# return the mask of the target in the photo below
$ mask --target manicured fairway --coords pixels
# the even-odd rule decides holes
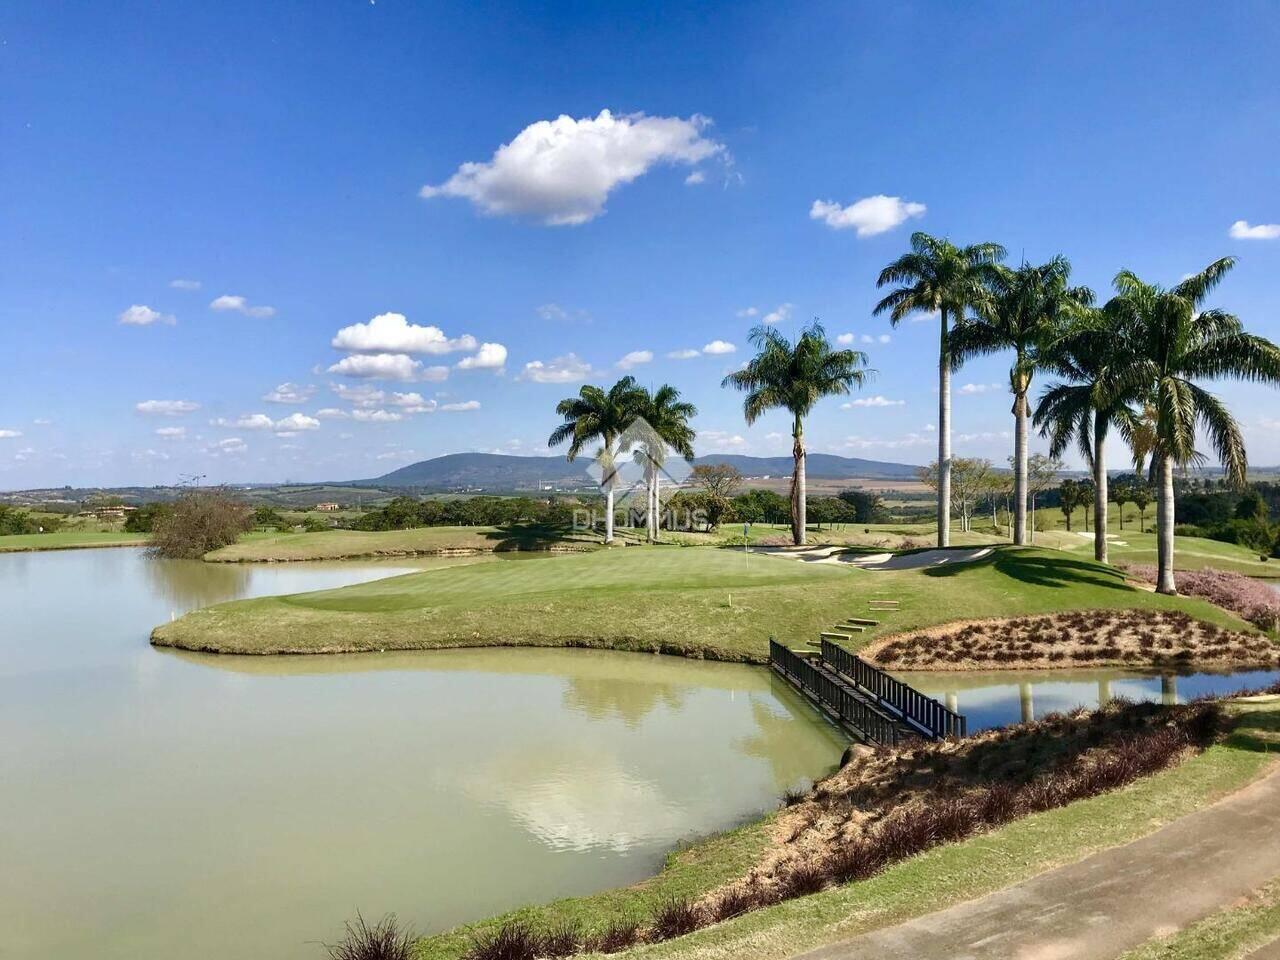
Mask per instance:
[[[932,570],[871,572],[715,548],[620,548],[587,554],[500,561],[432,571],[330,591],[236,602],[205,608],[156,629],[153,642],[188,649],[238,653],[325,652],[515,644],[606,647],[755,661],[765,659],[769,635],[799,645],[849,615],[867,615],[869,598],[898,598],[902,609],[881,616],[881,626],[862,637],[960,619],[1090,608],[1177,609],[1231,629],[1251,629],[1233,616],[1201,600],[1165,597],[1127,586],[1119,571],[1054,550],[1001,548],[982,561]]]
[[[68,531],[40,534],[21,534],[0,537],[0,552],[20,552],[44,550],[71,549],[116,546],[137,546],[144,545],[148,538],[146,534],[140,534],[117,532]]]

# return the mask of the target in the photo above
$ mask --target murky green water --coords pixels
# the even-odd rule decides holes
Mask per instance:
[[[151,626],[192,607],[234,597],[323,588],[408,570],[410,565],[366,563],[230,566],[148,560],[139,550],[114,549],[0,556],[0,954],[8,958],[284,960],[323,956],[317,941],[336,938],[345,917],[394,911],[426,932],[513,906],[633,882],[659,869],[664,853],[680,840],[723,829],[773,805],[782,790],[829,770],[840,754],[840,739],[763,670],[639,655],[549,650],[492,650],[302,658],[222,658],[157,651],[146,643]]]

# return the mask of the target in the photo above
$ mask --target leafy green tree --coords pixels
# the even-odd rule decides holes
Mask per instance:
[[[1131,498],[1140,513],[1140,533],[1145,533],[1145,512],[1153,500],[1153,494],[1149,485],[1144,482],[1137,482],[1130,489]]]
[[[951,369],[950,324],[961,320],[968,309],[982,303],[987,297],[987,283],[994,265],[1005,257],[1005,249],[996,243],[981,243],[958,248],[945,238],[937,238],[917,231],[910,237],[911,250],[885,267],[878,276],[877,286],[899,285],[877,304],[873,312],[878,315],[887,311],[894,326],[912,312],[938,313],[940,317],[938,459],[940,465],[937,514],[937,544],[942,547],[949,546],[951,490]]]
[[[1259,492],[1251,489],[1244,494],[1237,504],[1234,513],[1237,519],[1253,521],[1260,521],[1265,524],[1270,521],[1270,511],[1266,502]]]
[[[1059,486],[1059,506],[1064,515],[1066,528],[1069,533],[1072,529],[1072,514],[1075,508],[1083,503],[1080,483],[1073,479],[1064,479]]]
[[[1041,266],[1025,264],[1015,270],[996,265],[986,271],[990,295],[976,304],[975,315],[956,324],[951,341],[952,360],[958,366],[972,357],[1012,350],[1015,356],[1010,371],[1010,387],[1014,400],[1015,435],[1014,470],[1014,544],[1026,545],[1027,533],[1029,391],[1035,371],[1047,365],[1073,318],[1093,302],[1093,293],[1087,287],[1074,287],[1069,284],[1071,268],[1068,259],[1059,255]]]
[[[725,377],[722,384],[747,393],[744,403],[744,415],[748,426],[769,410],[780,408],[791,414],[794,467],[791,488],[791,521],[793,541],[797,546],[805,544],[806,494],[804,419],[820,399],[830,396],[848,394],[854,386],[860,387],[875,374],[866,367],[867,355],[861,351],[833,350],[821,324],[816,321],[803,330],[794,344],[773,327],[765,325],[754,327],[748,339],[758,351],[745,367]]]
[[[213,550],[233,543],[252,526],[252,511],[227,488],[223,487],[188,488],[176,499],[171,509],[157,516],[151,539],[151,550],[154,555],[167,558],[197,559]]]
[[[1204,307],[1204,300],[1234,266],[1234,258],[1219,259],[1169,290],[1143,281],[1128,270],[1116,276],[1117,295],[1107,307],[1130,332],[1129,339],[1138,348],[1109,391],[1109,398],[1131,398],[1149,404],[1154,415],[1152,428],[1141,444],[1148,447],[1157,471],[1157,591],[1168,594],[1177,593],[1174,572],[1175,469],[1205,459],[1194,447],[1198,428],[1209,438],[1231,484],[1242,488],[1247,477],[1247,455],[1240,427],[1223,402],[1196,382],[1200,380],[1236,379],[1280,385],[1280,348],[1268,340],[1246,332],[1239,318],[1223,310]]]
[[[555,408],[563,423],[550,434],[548,446],[553,448],[569,441],[567,459],[572,463],[587,444],[600,441],[596,459],[602,470],[600,485],[605,498],[605,544],[611,544],[614,539],[614,503],[617,478],[617,445],[624,432],[636,418],[638,407],[643,403],[643,393],[632,376],[625,376],[607,390],[595,385],[583,385],[577,396],[564,399]]]
[[[157,502],[150,502],[142,505],[127,514],[123,526],[124,532],[139,533],[151,533],[157,520],[167,511],[171,509],[169,505]]]
[[[872,524],[888,522],[890,517],[889,511],[885,508],[882,497],[873,491],[858,489],[849,489],[839,492],[838,498],[848,504],[853,510],[852,522],[863,524]]]

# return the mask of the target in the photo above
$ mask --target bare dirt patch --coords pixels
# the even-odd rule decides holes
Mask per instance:
[[[1027,669],[1124,665],[1183,668],[1193,666],[1226,668],[1273,666],[1280,662],[1280,645],[1265,636],[1223,629],[1175,611],[1114,610],[1110,611],[1077,611],[1010,619],[954,622],[908,634],[885,637],[860,652],[862,656],[886,668],[962,670]]]

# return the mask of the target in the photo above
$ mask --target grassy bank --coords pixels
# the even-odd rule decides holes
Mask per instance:
[[[335,530],[310,533],[262,534],[244,537],[239,542],[209,553],[204,559],[214,562],[290,561],[411,556],[456,551],[586,550],[598,546],[599,538],[558,529],[529,525],[515,525],[507,527],[477,526],[432,527],[372,532],[348,530]]]
[[[870,598],[897,598],[902,609],[879,615],[883,622],[861,638],[925,627],[952,620],[1000,617],[1015,609],[1025,615],[1077,609],[1177,610],[1227,629],[1251,631],[1240,619],[1201,600],[1158,595],[1131,587],[1117,570],[1052,550],[1003,548],[981,561],[933,569],[871,572],[714,548],[628,549],[436,570],[328,591],[234,602],[201,609],[154,630],[154,643],[186,649],[236,653],[316,653],[495,645],[593,646],[763,662],[770,634],[790,643],[804,643],[846,616],[865,615]]]
[[[963,842],[935,848],[865,880],[759,910],[678,939],[642,948],[645,958],[773,960],[978,897],[1106,848],[1132,841],[1231,792],[1274,767],[1274,752],[1280,744],[1280,697],[1236,706],[1240,725],[1228,739],[1176,767],[1114,792],[1024,818]],[[419,945],[420,960],[457,960],[466,950],[474,934],[520,918],[543,928],[571,922],[584,927],[601,926],[617,915],[644,916],[669,898],[696,898],[723,884],[767,848],[780,815],[775,816],[673,853],[659,876],[637,886],[530,908],[425,939]]]
[[[146,544],[148,538],[146,534],[70,530],[51,533],[11,535],[0,537],[0,553],[109,547],[141,546]]]

